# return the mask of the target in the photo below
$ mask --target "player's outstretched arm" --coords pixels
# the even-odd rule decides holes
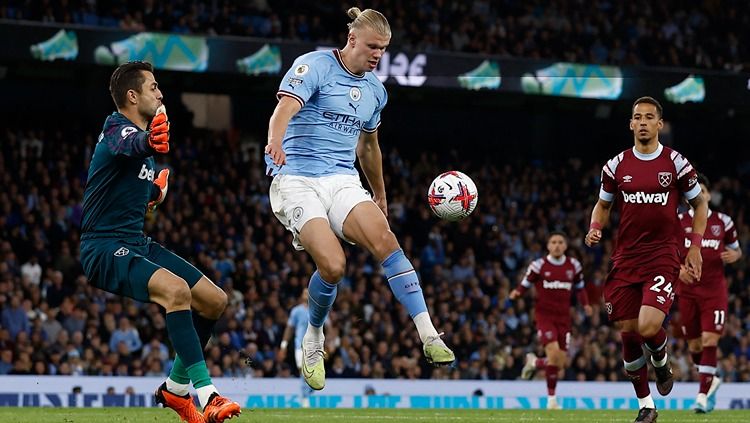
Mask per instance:
[[[387,217],[388,214],[385,187],[384,183],[382,165],[382,154],[380,149],[376,131],[372,132],[361,131],[356,151],[359,162],[366,177],[373,193],[373,199]]]
[[[602,233],[602,228],[608,223],[612,206],[612,202],[599,198],[593,209],[589,230],[585,238],[585,244],[591,247],[597,244],[601,241]]]
[[[700,280],[702,269],[702,262],[701,249],[703,236],[707,223],[708,205],[703,195],[697,195],[688,201],[694,210],[694,215],[692,225],[692,232],[686,235],[691,242],[685,261],[685,265],[689,274],[697,281]]]
[[[282,148],[282,142],[290,120],[302,107],[301,103],[297,100],[289,96],[281,95],[269,122],[268,137],[268,142],[264,152],[270,156],[274,164],[279,166],[286,163],[285,154]]]

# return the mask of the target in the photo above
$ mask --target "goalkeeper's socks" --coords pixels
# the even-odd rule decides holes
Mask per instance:
[[[666,353],[667,337],[666,332],[662,326],[654,337],[647,338],[643,338],[645,342],[644,343],[646,347],[651,353],[651,358],[652,364],[656,367],[663,367],[666,363]]]
[[[191,310],[181,310],[166,313],[166,325],[170,339],[175,350],[186,368],[188,376],[196,389],[207,386],[213,386],[209,375],[198,336],[192,322],[191,314]]]
[[[403,250],[399,249],[389,255],[382,263],[385,273],[387,279],[391,289],[397,299],[407,310],[413,319],[421,313],[427,312],[427,308],[417,274],[411,263],[404,254]]]
[[[186,368],[178,354],[175,358],[174,363],[167,381],[167,386],[170,391],[181,396],[187,394],[187,385],[191,382]],[[204,351],[205,347],[210,339],[216,320],[205,318],[196,312],[192,312],[192,318],[193,324],[200,341],[201,351]],[[186,386],[184,394],[180,387],[182,385]],[[171,387],[175,387],[179,391],[174,391]]]
[[[335,300],[337,293],[337,284],[332,284],[326,281],[321,277],[320,273],[316,270],[311,277],[308,290],[308,299],[309,321],[310,325],[318,328],[322,327]]]

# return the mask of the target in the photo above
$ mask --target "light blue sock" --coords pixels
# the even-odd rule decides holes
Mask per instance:
[[[414,318],[417,314],[428,311],[418,278],[412,264],[406,257],[402,249],[397,249],[383,261],[382,265],[392,291],[400,303],[406,307],[411,317]]]
[[[309,323],[315,327],[322,327],[333,304],[337,293],[337,285],[328,283],[322,278],[316,269],[310,280],[308,292]]]

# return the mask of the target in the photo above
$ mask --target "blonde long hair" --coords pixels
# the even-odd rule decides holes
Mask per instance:
[[[391,36],[391,31],[389,23],[383,14],[373,9],[366,9],[362,11],[357,7],[352,7],[347,10],[347,15],[354,20],[347,24],[350,32],[364,27],[368,27],[381,35],[389,37]]]

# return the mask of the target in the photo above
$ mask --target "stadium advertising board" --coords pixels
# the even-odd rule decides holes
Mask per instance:
[[[507,409],[530,409],[545,408],[547,397],[538,393],[544,392],[544,381],[442,381],[438,384],[427,380],[329,379],[324,390],[311,396],[311,406],[325,408],[384,408]],[[153,407],[153,388],[163,382],[163,378],[149,377],[117,377],[3,376],[0,391],[0,406],[11,407],[28,406],[75,407]],[[295,378],[253,379],[214,378],[214,382],[221,391],[247,408],[300,408],[299,386],[300,380]],[[560,382],[558,386],[559,402],[566,409],[638,409],[638,403],[633,397],[631,384],[626,382]],[[717,409],[739,409],[750,408],[750,384],[726,383],[717,393]],[[658,409],[688,410],[692,408],[695,396],[696,384],[677,383],[668,398],[654,397]],[[107,388],[114,388],[114,394],[107,394]],[[72,393],[75,386],[80,388],[80,393]],[[374,391],[375,395],[365,395],[366,390]]]
[[[492,57],[468,54],[403,51],[394,45],[384,56],[375,72],[387,84],[418,87],[422,86],[518,93],[609,100],[637,98],[644,93],[660,92],[669,101],[677,104],[711,102],[721,102],[725,104],[746,104],[750,99],[750,76],[736,73],[692,70],[666,70],[650,68],[613,66]],[[0,39],[14,41],[2,45],[0,61],[8,63],[28,60],[51,61],[69,61],[110,66],[130,60],[148,60],[157,68],[180,71],[242,74],[252,77],[279,77],[299,55],[323,47],[307,43],[273,41],[245,38],[184,35],[147,32],[137,33],[106,29],[75,26],[60,26],[0,20]]]

